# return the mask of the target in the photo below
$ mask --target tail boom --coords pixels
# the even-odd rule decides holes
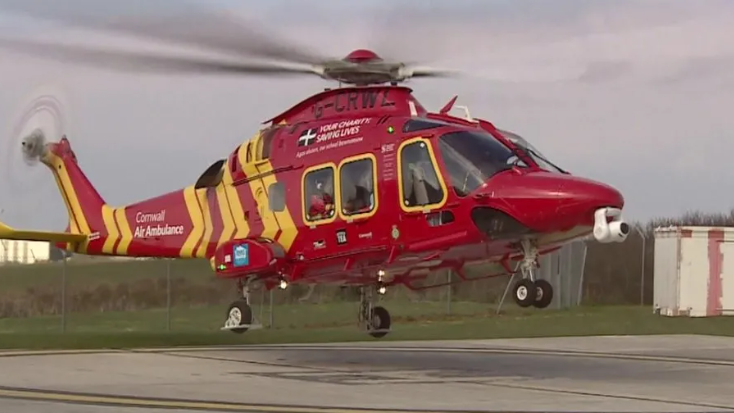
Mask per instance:
[[[31,230],[17,230],[1,222],[0,223],[0,239],[36,241],[43,241],[60,243],[79,244],[86,242],[89,238],[89,236],[85,234],[62,232],[33,231]]]
[[[52,171],[68,213],[69,221],[65,232],[22,231],[3,224],[0,228],[0,238],[33,240],[52,242],[59,248],[88,255],[176,258],[210,258],[215,254],[217,247],[234,238],[243,239],[252,233],[244,206],[243,191],[234,187],[232,177],[226,164],[219,163],[215,180],[206,185],[194,185],[137,203],[121,207],[112,207],[106,203],[79,167],[76,156],[67,138],[63,137],[59,142],[45,144],[40,160]]]

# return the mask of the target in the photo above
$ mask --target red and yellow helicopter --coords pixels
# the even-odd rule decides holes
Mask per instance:
[[[3,39],[0,47],[55,58],[166,70],[270,74],[308,73],[349,85],[316,93],[270,119],[254,136],[205,169],[190,186],[150,199],[120,207],[108,205],[83,173],[68,138],[48,143],[42,131],[35,131],[22,142],[26,157],[40,160],[51,170],[68,209],[69,224],[65,232],[23,231],[0,224],[0,238],[49,241],[73,252],[92,255],[208,259],[216,276],[237,281],[239,298],[230,305],[223,329],[241,333],[251,327],[253,317],[249,302],[249,286],[260,281],[269,289],[295,283],[328,283],[358,286],[361,292],[359,322],[373,337],[383,337],[391,326],[389,311],[375,304],[376,296],[394,285],[413,287],[435,269],[452,269],[463,282],[478,279],[465,277],[466,266],[494,263],[502,270],[485,277],[520,274],[512,295],[519,306],[544,308],[550,304],[554,292],[549,282],[535,277],[538,256],[559,249],[563,244],[592,235],[598,242],[624,242],[631,228],[622,220],[623,196],[611,186],[572,175],[555,165],[523,138],[477,117],[451,115],[456,96],[437,112],[428,111],[401,82],[411,78],[438,76],[447,73],[385,61],[369,50],[355,50],[343,59],[309,61],[303,54],[270,45],[262,38],[257,49],[261,56],[303,64],[303,68],[270,63],[242,64],[91,50],[24,40]],[[105,27],[227,50],[241,47],[184,27],[107,22]]]

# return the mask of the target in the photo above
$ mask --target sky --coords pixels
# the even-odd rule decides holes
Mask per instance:
[[[368,1],[364,0],[299,2],[293,0],[249,1],[220,0],[207,2],[207,10],[220,7],[253,24],[267,37],[280,39],[336,59],[358,48],[371,48],[382,56],[462,71],[463,76],[451,79],[412,81],[408,84],[425,107],[435,112],[457,93],[459,105],[468,105],[472,114],[523,136],[555,163],[574,174],[608,183],[621,191],[626,199],[625,218],[638,221],[679,215],[687,211],[726,212],[734,206],[734,169],[729,166],[734,144],[734,93],[734,3],[726,0],[689,1],[685,0],[536,0]],[[131,74],[44,59],[0,50],[0,219],[13,225],[39,229],[64,229],[67,215],[50,173],[43,166],[24,164],[20,151],[20,137],[34,127],[43,125],[51,135],[67,134],[84,171],[108,203],[118,205],[130,203],[192,184],[203,170],[257,132],[262,122],[330,84],[316,77],[275,78],[172,74]],[[191,11],[180,1],[76,1],[0,0],[0,36],[30,34],[45,39],[65,38],[112,47],[162,47],[118,37],[73,33],[7,12],[11,7],[34,5],[54,13],[83,14],[97,19],[122,16],[153,19]],[[63,126],[54,126],[54,119],[41,113],[21,122],[25,105],[46,94],[62,102]]]

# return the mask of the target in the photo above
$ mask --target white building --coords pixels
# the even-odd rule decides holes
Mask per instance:
[[[666,316],[685,316],[698,317],[728,315],[734,315],[734,228],[726,227],[685,226],[655,229],[654,284],[654,311]]]
[[[45,262],[50,260],[51,244],[47,242],[32,241],[0,240],[0,264],[10,263],[31,264],[38,262]]]

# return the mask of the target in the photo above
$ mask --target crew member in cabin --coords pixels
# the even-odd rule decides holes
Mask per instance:
[[[342,198],[342,213],[346,215],[353,215],[370,212],[374,207],[374,191],[373,166],[371,161],[367,159],[351,162],[344,166],[341,171],[340,183]]]
[[[330,169],[327,174],[315,177],[315,191],[311,197],[310,202],[310,206],[308,214],[308,218],[311,220],[323,219],[332,217],[334,213],[334,200],[333,185]]]

